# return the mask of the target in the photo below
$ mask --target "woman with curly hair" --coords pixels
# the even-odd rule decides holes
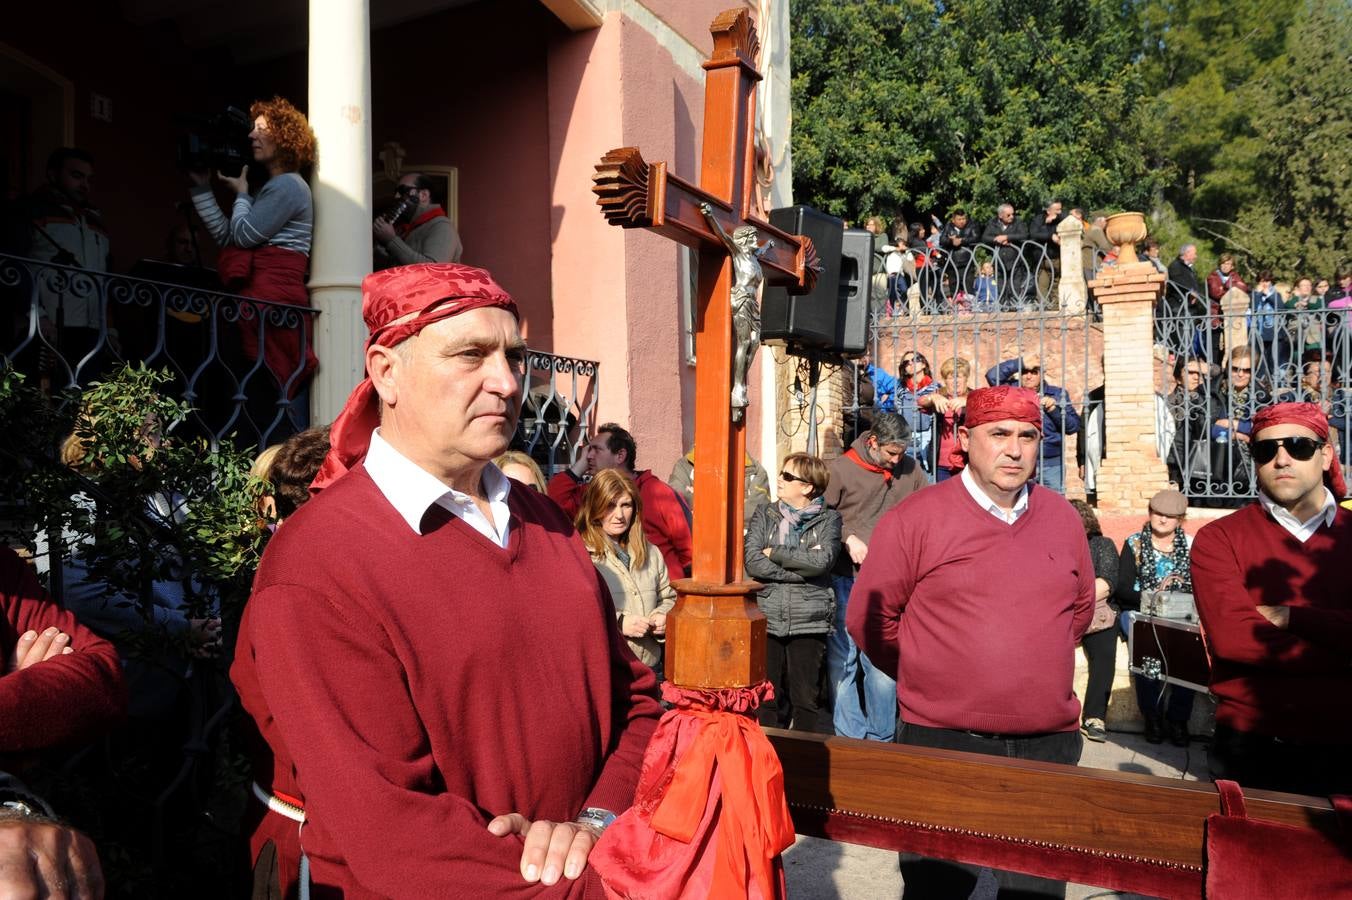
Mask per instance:
[[[216,178],[236,193],[229,216],[218,205],[206,170],[189,171],[192,201],[207,230],[222,248],[218,258],[219,275],[228,291],[256,299],[299,306],[310,305],[305,280],[311,246],[314,212],[311,190],[300,173],[314,164],[317,140],[304,115],[283,98],[252,104],[253,130],[249,133],[254,162],[266,168],[269,178],[255,197],[249,193],[247,164],[235,178],[217,171]],[[265,331],[263,355],[267,366],[278,385],[285,385],[293,399],[308,381],[317,364],[307,316],[305,320],[305,354],[302,359],[299,329]],[[258,317],[245,316],[240,319],[243,348],[251,362],[259,357]]]

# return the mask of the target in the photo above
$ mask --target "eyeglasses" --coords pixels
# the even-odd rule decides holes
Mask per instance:
[[[802,478],[794,475],[786,471],[782,471],[778,474],[780,479],[789,482],[810,483],[808,479]]]
[[[1250,367],[1243,367],[1231,366],[1229,371],[1233,374],[1251,374],[1252,370]]]
[[[1253,440],[1250,445],[1251,452],[1258,465],[1266,465],[1275,459],[1279,448],[1285,446],[1288,453],[1293,459],[1302,462],[1310,460],[1318,450],[1324,446],[1324,441],[1308,437],[1299,436],[1278,438]]]
[[[408,185],[400,185],[396,187],[394,192],[396,196],[403,196],[409,194],[414,193],[418,190],[416,186]]]
[[[1041,370],[1040,367],[1032,367],[1030,368],[1024,368],[1021,370],[1023,374],[1040,374]]]

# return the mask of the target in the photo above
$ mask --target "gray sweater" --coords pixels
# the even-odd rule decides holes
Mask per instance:
[[[193,203],[206,228],[218,245],[249,249],[267,245],[295,251],[308,256],[310,252],[314,218],[312,194],[308,185],[299,174],[292,172],[270,178],[254,199],[247,194],[237,194],[230,217],[226,218],[209,186],[194,187],[191,191]]]

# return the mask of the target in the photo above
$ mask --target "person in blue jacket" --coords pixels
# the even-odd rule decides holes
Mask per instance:
[[[918,406],[918,399],[937,390],[929,362],[920,352],[912,350],[904,352],[898,362],[898,377],[877,366],[869,365],[869,371],[875,386],[875,409],[900,414],[910,427],[912,433],[908,454],[920,463],[930,481],[934,478],[932,457],[930,447],[933,430],[932,414]]]
[[[1079,416],[1066,390],[1043,380],[1043,371],[1038,356],[1027,355],[1003,361],[986,372],[986,382],[992,386],[1004,384],[1021,386],[1039,393],[1043,412],[1042,444],[1039,471],[1039,483],[1049,489],[1064,493],[1064,474],[1063,451],[1066,436],[1078,433],[1081,424]]]

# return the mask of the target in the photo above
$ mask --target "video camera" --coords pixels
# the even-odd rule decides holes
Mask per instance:
[[[253,126],[247,113],[231,105],[225,111],[211,115],[181,114],[174,119],[186,131],[179,139],[177,150],[177,163],[182,170],[205,169],[214,170],[228,176],[239,176],[242,167],[252,159],[252,149],[249,135]]]

